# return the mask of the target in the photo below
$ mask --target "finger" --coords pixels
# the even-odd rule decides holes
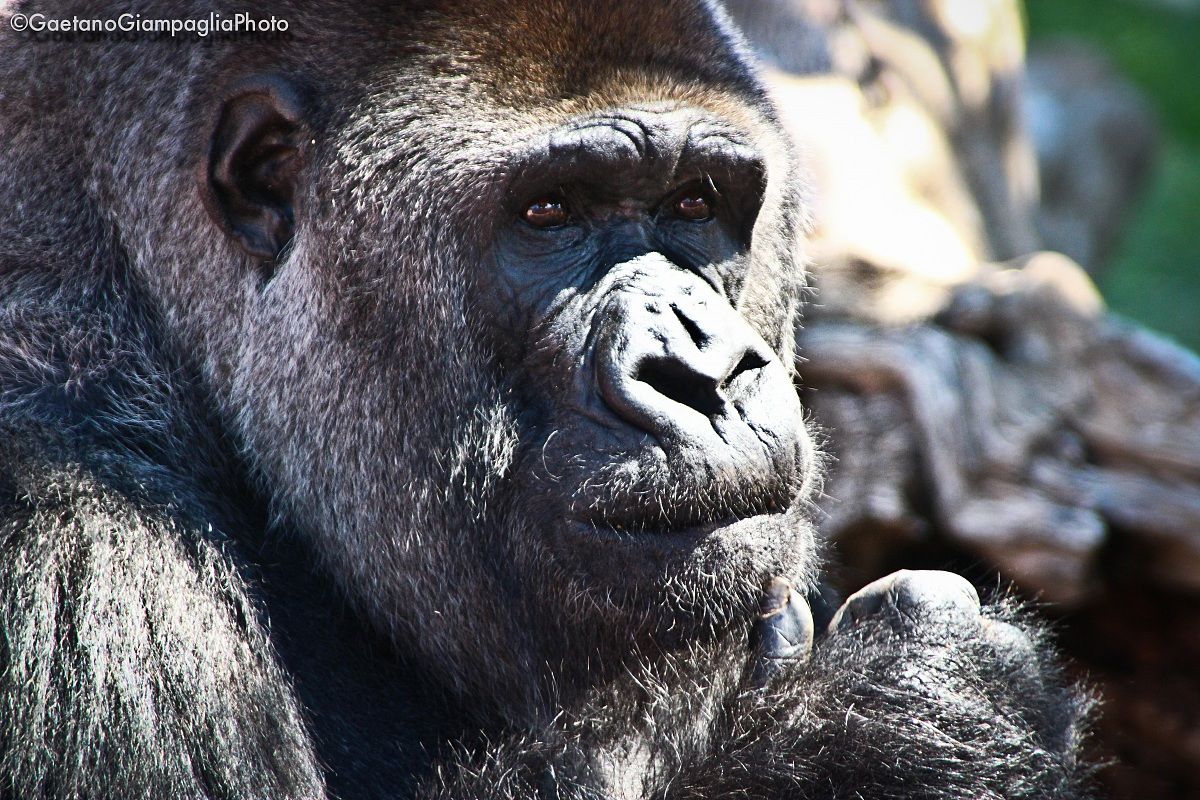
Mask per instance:
[[[806,661],[811,654],[815,627],[810,607],[804,597],[784,578],[776,577],[767,586],[761,602],[759,619],[755,629],[756,647],[755,659],[750,678],[752,684],[759,687],[764,686],[789,663]]]
[[[953,627],[968,630],[979,628],[982,623],[980,600],[974,587],[962,576],[942,571],[914,571],[902,570],[873,582],[849,597],[834,616],[829,626],[830,633],[846,632],[869,619],[880,619],[899,632],[914,633],[925,627]]]

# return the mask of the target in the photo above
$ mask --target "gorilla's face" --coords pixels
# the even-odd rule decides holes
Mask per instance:
[[[750,615],[762,585],[774,575],[811,578],[811,532],[802,510],[813,470],[812,451],[791,379],[792,346],[802,275],[795,253],[801,209],[793,160],[770,111],[707,5],[689,0],[651,4],[548,4],[554,19],[539,19],[529,3],[485,15],[417,17],[402,26],[421,46],[364,43],[363,74],[332,113],[277,76],[240,81],[228,90],[212,141],[205,193],[209,214],[255,261],[227,302],[241,304],[234,339],[213,362],[219,394],[285,526],[305,532],[347,593],[405,645],[434,660],[448,679],[479,695],[515,691],[548,664],[603,662],[605,649],[704,635]],[[520,32],[474,29],[481,19],[526,27]],[[505,46],[523,41],[522,61]],[[605,66],[608,50],[623,62]]]
[[[608,600],[645,595],[706,565],[734,585],[749,562],[731,558],[739,550],[787,547],[788,527],[781,518],[794,504],[804,485],[810,446],[788,366],[776,348],[791,336],[793,297],[778,297],[774,306],[749,311],[747,283],[764,270],[751,253],[768,183],[768,163],[750,130],[706,108],[678,101],[639,104],[581,115],[527,135],[507,157],[513,167],[472,299],[487,323],[490,344],[524,422],[521,468],[513,474],[525,514],[535,508],[548,555],[575,577],[579,590],[600,589]],[[786,569],[776,554],[759,568]],[[777,213],[762,224],[777,224]]]

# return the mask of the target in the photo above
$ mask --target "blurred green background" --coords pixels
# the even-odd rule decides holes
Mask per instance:
[[[1155,0],[1025,0],[1030,44],[1072,36],[1098,44],[1128,78],[1146,92],[1158,112],[1164,135],[1158,170],[1112,260],[1108,263],[1098,283],[1112,309],[1163,332],[1200,351],[1200,2]]]

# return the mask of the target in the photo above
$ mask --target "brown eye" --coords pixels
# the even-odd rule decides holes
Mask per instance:
[[[675,208],[676,214],[681,218],[693,221],[703,221],[712,218],[712,206],[710,200],[703,194],[696,192],[686,194],[677,200]]]
[[[551,228],[566,224],[570,219],[570,213],[564,201],[556,196],[548,196],[536,199],[526,207],[523,213],[524,220],[529,224],[538,228]]]

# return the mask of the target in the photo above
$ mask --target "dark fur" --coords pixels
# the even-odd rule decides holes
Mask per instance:
[[[818,560],[805,512],[819,469],[810,449],[797,465],[791,508],[744,520],[729,539],[690,555],[663,586],[649,579],[614,592],[606,580],[657,573],[642,562],[643,540],[577,554],[594,580],[547,552],[560,496],[594,509],[657,496],[663,524],[771,505],[726,475],[705,484],[660,472],[629,486],[594,463],[566,473],[574,454],[535,413],[554,398],[557,349],[574,331],[542,329],[518,370],[482,315],[476,266],[488,260],[489,222],[521,131],[588,111],[661,98],[701,105],[740,120],[766,153],[770,177],[737,310],[789,366],[802,271],[794,261],[804,210],[794,163],[735,37],[708,5],[690,0],[596,4],[560,1],[345,3],[278,2],[294,38],[271,42],[41,42],[0,32],[0,539],[0,798],[458,797],[1078,797],[1074,757],[1081,706],[1041,655],[1018,664],[980,636],[929,623],[916,638],[861,632],[822,639],[811,662],[790,667],[766,689],[745,689],[749,638],[763,580],[778,574],[815,591]],[[306,108],[294,240],[270,270],[222,233],[201,189],[224,90],[264,70],[295,80]],[[143,16],[201,16],[222,3],[162,1]],[[104,17],[80,3],[26,3],[15,11]]]

